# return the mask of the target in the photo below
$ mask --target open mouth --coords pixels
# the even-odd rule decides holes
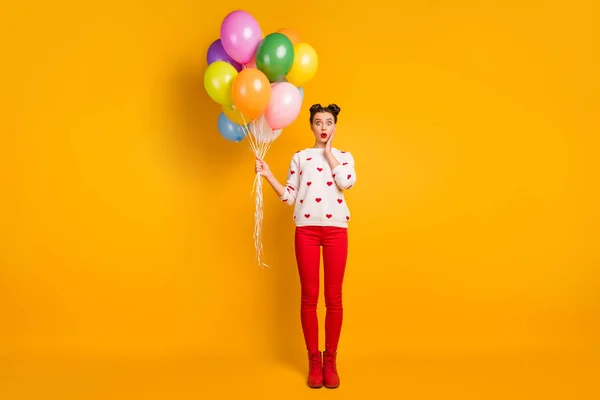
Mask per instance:
[[[322,133],[321,136],[322,138],[326,138],[327,136],[327,134],[326,133]]]

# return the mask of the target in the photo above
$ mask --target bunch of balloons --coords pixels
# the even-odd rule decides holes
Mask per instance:
[[[318,68],[318,57],[314,49],[310,44],[301,41],[297,33],[286,27],[265,36],[255,18],[245,10],[236,10],[229,13],[222,22],[220,29],[220,37],[211,43],[207,52],[207,66],[204,76],[205,89],[210,98],[221,106],[222,110],[217,121],[218,130],[224,138],[233,142],[238,142],[251,134],[252,147],[271,142],[281,134],[282,129],[294,122],[299,115],[304,95],[303,86],[313,78]]]
[[[209,46],[207,53],[207,66],[204,76],[205,90],[212,100],[221,105],[222,109],[217,121],[219,131],[224,138],[233,142],[238,142],[247,137],[251,149],[256,157],[263,159],[271,144],[281,133],[283,129],[295,121],[299,114],[304,96],[303,86],[313,78],[316,73],[318,65],[318,57],[313,47],[300,39],[292,29],[285,28],[264,36],[258,22],[247,11],[235,10],[227,15],[222,22],[220,29],[220,37]],[[254,241],[259,266],[268,266],[260,261],[263,250],[261,236],[263,213],[262,178],[257,172],[254,183],[255,199],[255,218]]]

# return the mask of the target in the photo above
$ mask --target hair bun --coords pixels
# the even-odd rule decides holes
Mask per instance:
[[[322,109],[322,108],[321,104],[317,104],[319,103],[312,105],[310,108],[310,112],[314,113],[315,112],[316,112],[321,109]]]
[[[334,116],[334,120],[337,124],[337,117],[340,111],[340,107],[336,104],[330,104],[324,108],[321,104],[317,103],[318,104],[313,104],[310,108],[310,120],[311,124],[312,124],[315,114],[323,112],[329,113]]]
[[[328,108],[333,111],[334,114],[337,115],[339,114],[341,110],[339,106],[336,104],[329,104],[327,108]]]

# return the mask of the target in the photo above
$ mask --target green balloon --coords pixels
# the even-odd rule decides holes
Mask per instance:
[[[286,35],[279,33],[273,33],[268,35],[262,40],[257,49],[256,56],[256,65],[259,70],[265,74],[271,83],[283,80],[292,67],[294,60],[294,47],[292,42]]]

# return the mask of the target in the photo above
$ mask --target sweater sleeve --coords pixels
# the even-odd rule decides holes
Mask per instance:
[[[281,201],[286,203],[291,206],[295,203],[297,195],[299,188],[299,159],[298,154],[295,154],[291,161],[289,166],[287,178],[286,185],[284,193],[280,198]]]
[[[341,163],[331,171],[334,175],[334,179],[338,187],[342,190],[347,190],[351,188],[356,182],[356,175],[354,158],[350,152],[341,152],[339,161]]]

